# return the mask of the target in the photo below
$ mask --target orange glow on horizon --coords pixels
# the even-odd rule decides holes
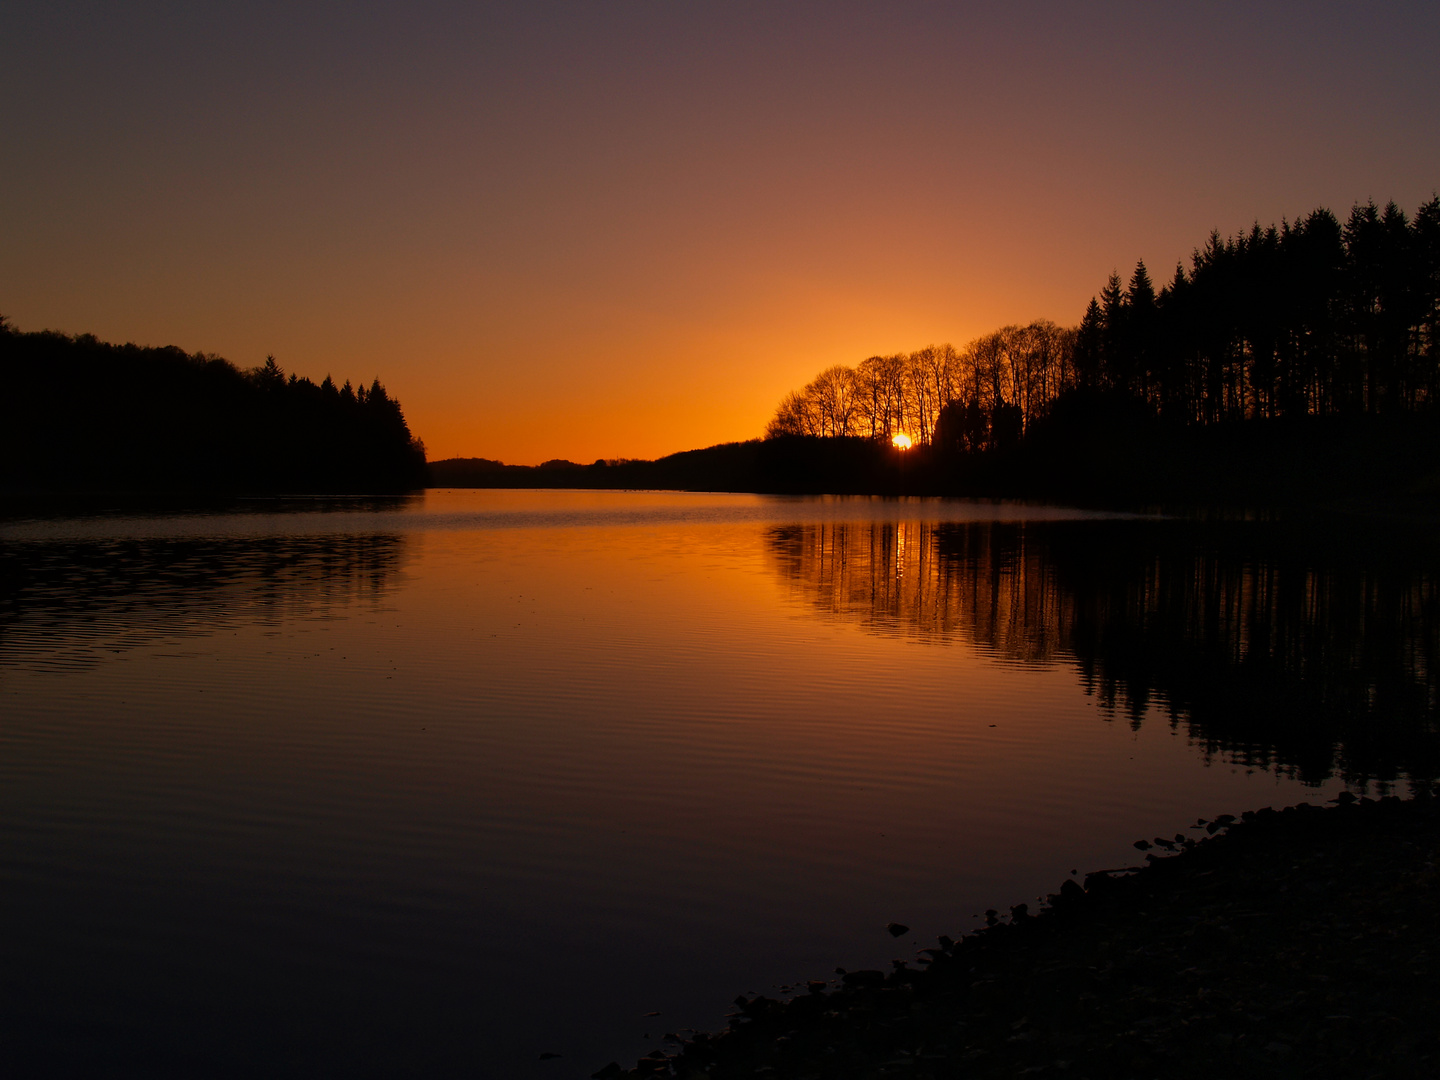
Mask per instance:
[[[1440,140],[1426,138],[1440,84],[1435,28],[1403,10],[1371,12],[1361,26],[1321,19],[1301,33],[1275,12],[1174,7],[1142,20],[1055,4],[1042,16],[968,5],[812,8],[788,5],[568,6],[562,18],[543,5],[426,5],[428,11],[357,9],[339,36],[284,9],[220,3],[213,19],[78,20],[39,4],[11,33],[14,62],[0,69],[9,109],[6,169],[0,170],[0,298],[13,325],[220,355],[249,368],[273,354],[288,373],[387,386],[432,458],[483,457],[532,466],[548,459],[647,458],[761,436],[781,399],[830,367],[948,342],[957,347],[1004,326],[1044,319],[1074,327],[1109,275],[1145,261],[1158,285],[1216,229],[1224,237],[1326,206],[1340,214],[1369,198],[1413,208],[1431,196],[1440,168]]]

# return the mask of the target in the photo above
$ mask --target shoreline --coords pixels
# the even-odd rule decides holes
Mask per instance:
[[[613,1062],[592,1075],[600,1080],[657,1077],[794,1080],[876,1077],[1282,1077],[1341,1074],[1363,1077],[1428,1077],[1440,1072],[1440,985],[1440,801],[1426,795],[1369,799],[1342,794],[1331,805],[1270,808],[1199,822],[1185,835],[1140,842],[1145,864],[1068,879],[1037,913],[1022,905],[957,941],[943,936],[913,964],[897,961],[892,971],[838,971],[840,986],[817,982],[788,1000],[737,997],[727,1030],[679,1040],[674,1051],[655,1051],[628,1070]]]

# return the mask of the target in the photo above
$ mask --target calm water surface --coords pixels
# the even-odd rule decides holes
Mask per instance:
[[[1069,872],[1133,864],[1133,839],[1182,831],[1199,816],[1427,782],[1436,774],[1436,561],[1427,537],[1327,523],[1183,522],[965,502],[619,493],[435,491],[397,502],[259,502],[224,512],[6,520],[0,537],[0,1067],[23,1074],[584,1077],[611,1059],[634,1059],[677,1030],[718,1027],[731,997],[882,964],[978,924],[976,914],[1052,892]],[[893,919],[914,929],[896,942],[883,929]]]

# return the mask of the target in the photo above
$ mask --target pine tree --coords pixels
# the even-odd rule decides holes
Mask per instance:
[[[1102,377],[1104,329],[1104,317],[1098,302],[1092,297],[1077,332],[1074,349],[1074,366],[1077,384],[1082,388],[1093,389],[1100,385]]]
[[[1112,271],[1100,295],[1100,303],[1102,319],[1101,352],[1101,385],[1109,388],[1129,390],[1129,374],[1126,359],[1127,346],[1125,298],[1118,274]]]

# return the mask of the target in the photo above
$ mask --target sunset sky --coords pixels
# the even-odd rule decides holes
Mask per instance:
[[[385,382],[435,459],[463,454],[531,464],[547,458],[648,457],[760,434],[779,397],[823,368],[1042,317],[1073,325],[1108,273],[1143,259],[1159,282],[1208,235],[1374,198],[1412,210],[1440,186],[1440,4],[1155,5],[707,2],[436,3],[7,3],[0,45],[0,309],[15,325],[218,353],[247,368],[272,352],[287,371]]]

